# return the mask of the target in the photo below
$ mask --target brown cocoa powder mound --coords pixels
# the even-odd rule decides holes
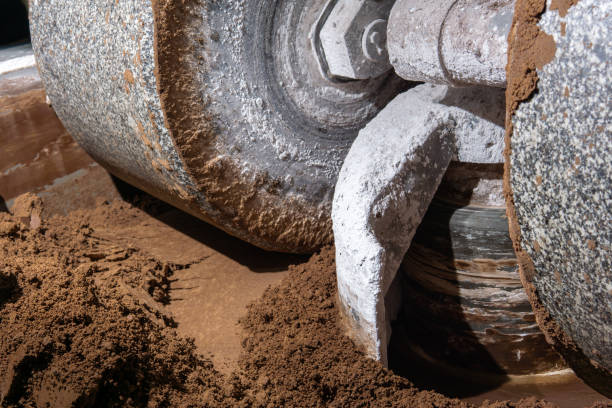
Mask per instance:
[[[560,17],[564,17],[566,16],[569,9],[570,8],[578,3],[579,0],[552,0],[550,9],[553,10],[558,10],[559,12]]]
[[[498,402],[494,402],[486,401],[482,404],[481,408],[552,408],[556,407],[556,405],[546,401],[542,401],[538,400],[534,397],[531,397],[522,399],[516,403],[511,403],[507,401]]]
[[[33,229],[40,227],[41,218],[43,206],[42,201],[39,197],[31,193],[26,193],[17,197],[15,200],[11,211],[14,217],[20,220],[25,225]]]
[[[0,406],[104,406],[164,406],[179,407],[202,406],[376,406],[465,407],[472,406],[431,391],[421,391],[368,358],[345,336],[339,325],[336,304],[336,281],[333,249],[327,248],[304,264],[292,267],[290,276],[252,305],[245,320],[244,354],[240,363],[241,370],[228,378],[219,374],[210,362],[198,355],[192,342],[178,336],[171,317],[165,314],[158,301],[167,301],[172,271],[185,265],[164,264],[137,249],[121,247],[96,236],[96,228],[138,226],[140,210],[122,201],[102,202],[96,209],[75,211],[68,216],[44,220],[38,229],[30,229],[10,214],[0,213],[0,369]],[[551,407],[531,398],[514,403],[503,402],[485,403],[485,407]],[[151,203],[144,200],[137,203],[150,209]]]
[[[91,212],[77,212],[68,217],[53,218],[37,229],[26,229],[16,217],[0,212],[0,305],[0,407],[23,406],[81,407],[92,406],[186,406],[190,404],[225,406],[232,405],[231,388],[214,369],[211,362],[199,357],[192,342],[179,338],[174,329],[172,319],[165,315],[153,297],[164,289],[163,281],[175,266],[164,264],[138,251],[116,247],[107,241],[96,238],[95,231],[87,222],[87,218],[101,218],[117,212],[124,205],[113,205]]]
[[[241,322],[245,330],[243,345],[245,352],[240,361],[243,377],[256,406],[324,406],[465,407],[473,406],[456,399],[451,399],[435,392],[418,390],[408,381],[370,359],[342,331],[335,299],[337,295],[334,249],[329,247],[316,254],[305,264],[292,267],[289,276],[278,286],[269,288],[259,301],[250,306],[247,316]],[[514,402],[485,403],[484,407],[534,407],[549,408],[555,405],[531,399]]]

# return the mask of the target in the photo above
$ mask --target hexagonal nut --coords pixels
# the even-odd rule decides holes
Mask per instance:
[[[330,73],[335,76],[356,79],[367,79],[376,77],[391,69],[386,46],[386,22],[395,0],[338,0],[321,29],[319,36],[327,65]]]

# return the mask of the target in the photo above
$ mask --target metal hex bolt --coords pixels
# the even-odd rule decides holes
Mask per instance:
[[[391,69],[386,46],[386,34],[387,18],[395,0],[338,0],[321,29],[319,35],[326,63],[330,73],[334,76],[355,79],[367,79],[377,77]]]

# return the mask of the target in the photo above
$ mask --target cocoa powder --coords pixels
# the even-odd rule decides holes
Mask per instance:
[[[134,249],[118,247],[103,239],[97,238],[90,224],[92,213],[79,211],[66,218],[56,217],[43,222],[39,228],[33,229],[12,215],[0,212],[0,358],[0,406],[50,406],[57,407],[78,406],[177,406],[191,399],[191,394],[198,394],[202,402],[215,403],[224,401],[224,387],[210,362],[199,357],[191,341],[176,336],[171,316],[165,315],[156,299],[163,300],[168,289],[167,278],[178,265],[165,264]],[[107,223],[123,212],[124,204],[103,205],[92,218],[104,218]]]
[[[35,230],[8,213],[0,213],[0,406],[151,406],[396,406],[466,407],[470,405],[432,391],[423,391],[365,356],[343,332],[338,323],[334,253],[333,248],[327,248],[304,264],[292,267],[290,274],[279,286],[269,288],[261,299],[252,305],[242,323],[244,330],[244,352],[237,371],[227,377],[217,372],[211,362],[200,355],[191,341],[178,336],[172,316],[166,313],[162,303],[169,302],[173,271],[188,266],[163,262],[137,248],[115,244],[109,231],[138,227],[142,221],[140,209],[121,201],[100,203],[96,209],[75,211],[68,216],[41,220],[41,225]],[[485,402],[484,407],[549,407],[553,405],[532,398],[517,402]],[[134,200],[151,212],[156,211],[154,202]],[[104,228],[104,238],[96,231]]]
[[[345,335],[335,300],[337,295],[334,248],[328,247],[315,255],[305,264],[292,267],[290,274],[279,286],[268,289],[260,301],[254,303],[242,323],[246,333],[243,343],[245,352],[240,363],[246,383],[251,391],[256,406],[383,406],[404,407],[472,407],[471,404],[448,398],[434,391],[419,390],[407,380],[384,368],[378,363],[366,357],[362,350]],[[497,402],[485,401],[481,407],[532,407],[551,408],[555,405],[531,397],[514,403],[509,401]]]

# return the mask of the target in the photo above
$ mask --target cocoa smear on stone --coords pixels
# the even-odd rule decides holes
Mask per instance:
[[[512,117],[521,103],[530,99],[537,89],[538,75],[536,69],[540,69],[554,58],[556,49],[553,37],[542,31],[538,26],[539,19],[546,9],[546,0],[517,0],[512,26],[508,38],[508,50],[506,104],[507,108],[506,117],[504,188],[507,206],[507,214],[509,221],[509,231],[517,257],[522,284],[525,288],[536,317],[536,320],[546,339],[564,358],[579,377],[605,395],[612,395],[612,375],[606,369],[587,359],[580,349],[551,316],[542,303],[532,281],[535,271],[533,262],[521,246],[521,235],[515,208],[512,187],[510,182],[511,162],[511,139],[513,131]],[[552,0],[550,10],[557,10],[563,18],[572,6],[580,0]]]
[[[172,316],[165,313],[162,304],[169,301],[173,271],[188,266],[164,263],[135,248],[121,247],[96,235],[96,228],[138,227],[140,210],[122,201],[101,204],[95,209],[75,211],[68,216],[41,220],[39,227],[31,228],[25,212],[19,217],[0,212],[0,406],[126,406],[176,407],[199,406],[377,406],[466,407],[470,405],[431,391],[420,391],[410,383],[366,357],[343,332],[337,319],[334,250],[327,247],[304,264],[292,267],[289,275],[279,286],[269,288],[261,299],[252,305],[242,323],[244,330],[244,354],[234,375],[223,376],[196,351],[193,341],[178,336]],[[548,403],[531,398],[515,403],[506,402],[486,403],[482,407],[553,407]],[[35,196],[23,200],[23,208],[37,209]],[[138,204],[151,212],[155,204],[143,199]]]

